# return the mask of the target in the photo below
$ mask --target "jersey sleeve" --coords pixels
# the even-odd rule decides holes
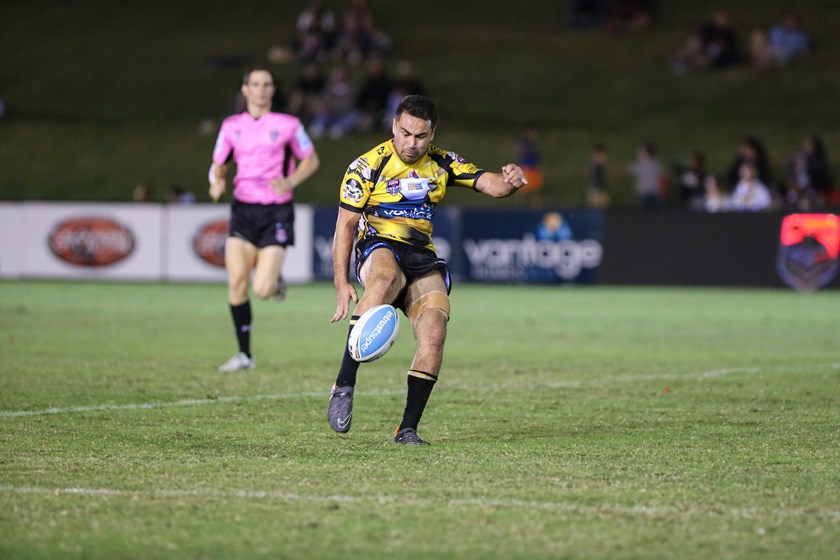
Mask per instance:
[[[368,201],[373,187],[371,168],[367,157],[363,156],[356,159],[348,168],[343,178],[341,187],[340,198],[340,207],[353,212],[361,213]]]
[[[303,159],[310,155],[314,152],[314,146],[302,123],[298,119],[295,124],[295,129],[289,144],[293,153],[298,160]]]
[[[231,155],[233,148],[232,141],[232,137],[228,129],[228,121],[226,120],[222,122],[213,152],[212,159],[214,163],[221,165],[226,163]]]
[[[475,186],[478,179],[484,172],[484,170],[469,162],[455,152],[451,151],[447,152],[436,148],[429,153],[432,158],[447,174],[447,186],[460,186],[475,190]]]

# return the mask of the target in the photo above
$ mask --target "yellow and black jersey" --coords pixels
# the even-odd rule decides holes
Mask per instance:
[[[376,236],[434,250],[432,239],[434,208],[444,197],[448,186],[458,186],[474,189],[477,180],[484,171],[455,153],[430,146],[426,154],[417,162],[411,165],[404,164],[394,150],[393,141],[388,140],[356,159],[349,167],[343,179],[339,205],[346,210],[362,213],[358,234],[359,240],[372,236]]]

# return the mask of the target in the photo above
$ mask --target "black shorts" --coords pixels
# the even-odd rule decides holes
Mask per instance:
[[[292,203],[266,205],[245,203],[234,200],[231,209],[231,216],[229,224],[229,236],[244,240],[259,248],[275,245],[286,247],[294,245],[294,209]]]
[[[394,305],[406,311],[403,305],[408,286],[417,279],[427,275],[431,271],[439,271],[444,280],[448,295],[451,290],[451,278],[448,266],[444,260],[437,257],[434,251],[427,249],[413,246],[379,237],[370,237],[358,242],[355,247],[356,264],[355,269],[357,280],[362,283],[360,276],[361,268],[367,258],[377,248],[387,248],[392,252],[401,270],[406,278],[406,286],[396,298]]]

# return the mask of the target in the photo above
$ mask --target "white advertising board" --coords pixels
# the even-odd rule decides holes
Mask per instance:
[[[34,202],[21,204],[22,227],[15,244],[20,252],[21,276],[32,277],[142,280],[159,280],[162,275],[161,263],[162,231],[161,208],[157,205],[127,204],[105,204],[41,203]]]
[[[203,204],[187,206],[171,206],[163,208],[166,236],[164,273],[167,280],[180,281],[226,281],[223,256],[230,210],[229,205],[216,205]],[[283,273],[287,281],[295,283],[310,281],[312,277],[312,208],[305,205],[295,205],[295,245],[289,248],[283,269]]]

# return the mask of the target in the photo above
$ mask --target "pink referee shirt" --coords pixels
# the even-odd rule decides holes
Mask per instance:
[[[314,147],[300,120],[292,115],[270,112],[255,120],[247,111],[226,118],[222,123],[213,153],[213,161],[217,164],[225,164],[232,153],[237,168],[234,180],[234,198],[244,203],[275,204],[290,202],[292,198],[291,191],[280,196],[272,189],[270,181],[286,176],[283,169],[287,164],[286,159],[290,154],[299,160],[305,158],[314,151]],[[288,175],[294,171],[294,162],[289,161]]]

